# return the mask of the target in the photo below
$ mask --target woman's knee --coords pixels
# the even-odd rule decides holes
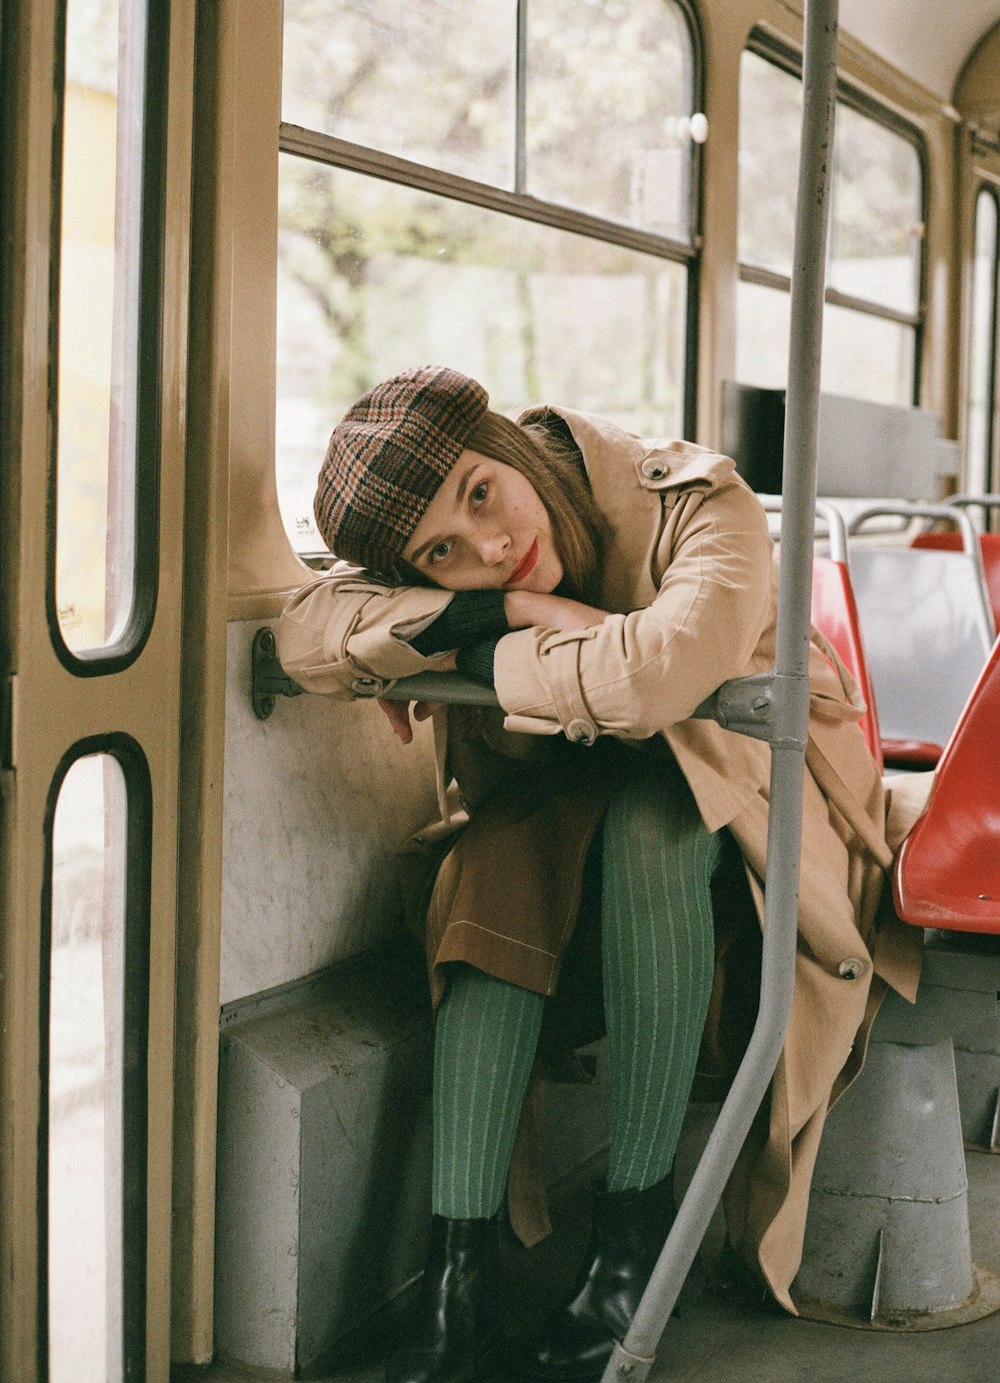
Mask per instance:
[[[679,774],[664,776],[644,774],[632,780],[614,793],[609,804],[605,825],[605,845],[613,848],[627,846],[633,849],[640,844],[657,852],[683,850],[707,838],[708,834],[688,785]]]

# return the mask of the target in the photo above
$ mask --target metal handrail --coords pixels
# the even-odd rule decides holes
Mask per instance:
[[[977,494],[969,492],[949,496],[947,501],[950,505],[961,506],[980,506],[985,509],[994,508],[1000,508],[1000,493],[987,493]]]
[[[913,519],[945,520],[954,524],[960,531],[964,550],[971,555],[979,552],[978,536],[969,516],[960,508],[954,508],[954,501],[935,503],[884,500],[865,507],[853,516],[848,527],[848,533],[854,537],[869,519],[880,516],[892,516]]]
[[[816,499],[814,506],[815,516],[826,524],[831,559],[844,565],[848,565],[847,525],[843,514],[828,500]],[[767,512],[782,514],[782,495],[757,495],[764,508]]]

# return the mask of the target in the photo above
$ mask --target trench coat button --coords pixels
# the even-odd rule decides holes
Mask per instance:
[[[566,728],[566,735],[568,739],[576,743],[588,745],[592,744],[596,738],[596,728],[591,724],[579,717],[570,721]]]
[[[667,472],[667,467],[663,462],[653,457],[648,457],[641,463],[641,469],[644,476],[648,479],[661,479]]]
[[[365,697],[374,697],[380,694],[383,689],[383,684],[380,679],[369,676],[360,676],[352,681],[352,689],[357,695]]]
[[[864,973],[866,966],[864,961],[855,957],[848,957],[840,962],[838,969],[839,975],[843,978],[849,980],[856,979]]]

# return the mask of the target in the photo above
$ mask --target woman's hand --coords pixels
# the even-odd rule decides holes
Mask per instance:
[[[565,597],[528,591],[506,591],[504,598],[504,609],[510,628],[515,629],[537,626],[557,630],[570,630],[583,628],[602,623],[607,616],[607,612]]]
[[[412,704],[414,721],[423,722],[431,716],[441,703],[400,701],[378,698],[377,703],[389,721],[393,731],[405,746],[413,741],[413,731],[410,721],[410,708]],[[455,653],[448,653],[436,661],[433,667],[427,670],[434,672],[456,672]]]
[[[413,731],[410,721],[410,707],[413,706],[413,717],[415,721],[421,722],[429,718],[441,703],[394,701],[378,698],[377,703],[390,722],[393,731],[405,746],[413,741]]]

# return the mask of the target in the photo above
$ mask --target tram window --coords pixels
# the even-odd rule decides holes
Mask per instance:
[[[798,167],[801,141],[802,99],[801,82],[791,73],[748,49],[741,57],[738,215],[738,250],[740,262],[790,276],[792,266]]]
[[[787,358],[790,323],[790,299],[788,294],[753,282],[739,281],[737,285],[737,321],[743,324],[754,323],[754,328],[737,331],[736,377],[739,382],[763,388],[786,388],[788,371]]]
[[[998,196],[992,189],[982,188],[977,195],[972,286],[966,432],[966,488],[971,492],[985,492],[991,489],[991,461],[994,437],[994,413],[998,362],[997,357],[998,311],[1000,304],[998,286],[998,267],[1000,263],[1000,241],[998,235]]]
[[[905,313],[916,314],[919,302],[922,226],[920,161],[915,144],[873,118],[840,102],[836,117],[829,257],[829,284],[841,293]]]
[[[415,6],[400,5],[397,0],[285,0],[282,111],[285,121],[482,181],[513,187],[517,5],[510,0],[480,0],[472,7],[460,0],[440,0]]]
[[[907,404],[911,402],[915,367],[915,339],[913,330],[897,321],[866,316],[859,327],[859,314],[836,304],[827,303],[824,312],[822,386],[826,391],[886,404]]]
[[[127,802],[124,774],[114,757],[101,753],[76,760],[61,783],[52,826],[51,901],[48,954],[47,1283],[49,1383],[115,1383],[122,1378],[124,1169],[123,1161],[125,853]]]
[[[691,37],[680,8],[655,0],[608,0],[600,6],[581,6],[578,0],[531,0],[527,13],[526,190],[532,194],[683,239],[690,238],[689,150],[681,121],[693,110]]]
[[[692,188],[696,146],[681,138],[698,93],[693,28],[681,0],[579,6],[566,0],[498,1],[470,8],[441,0],[420,7],[419,23],[387,0],[285,0],[280,182],[276,466],[278,498],[287,533],[300,554],[324,551],[311,517],[316,472],[333,422],[362,391],[395,370],[417,363],[445,362],[483,379],[497,408],[507,411],[539,398],[569,399],[646,433],[684,434],[692,423],[687,353],[692,317],[687,275],[696,258]],[[609,171],[597,181],[585,177],[597,157]]]
[[[824,318],[823,388],[885,403],[908,404],[914,400],[921,307],[923,177],[919,152],[912,138],[839,98],[835,125],[826,303]],[[769,386],[783,384],[787,375],[788,309],[780,310],[777,299],[790,293],[801,120],[801,80],[787,65],[750,48],[741,61],[738,249],[740,264],[737,327],[739,346],[736,376],[744,382]]]
[[[332,424],[368,383],[418,361],[443,361],[489,382],[494,406],[505,412],[533,399],[572,398],[576,407],[609,416],[644,435],[681,431],[687,277],[681,264],[343,170],[318,167],[282,155],[282,160],[279,270],[277,447],[280,502],[286,527],[303,551],[318,542],[309,520],[318,465]]]
[[[155,238],[143,233],[153,188],[158,187],[151,144],[161,147],[162,122],[147,120],[147,7],[108,0],[67,0],[65,24],[65,77],[62,102],[58,301],[58,404],[56,438],[56,526],[53,588],[49,595],[59,652],[93,655],[84,670],[97,670],[102,649],[121,660],[136,651],[151,618],[155,553],[155,408],[149,406],[156,388],[159,293]],[[152,85],[157,98],[163,71]]]

